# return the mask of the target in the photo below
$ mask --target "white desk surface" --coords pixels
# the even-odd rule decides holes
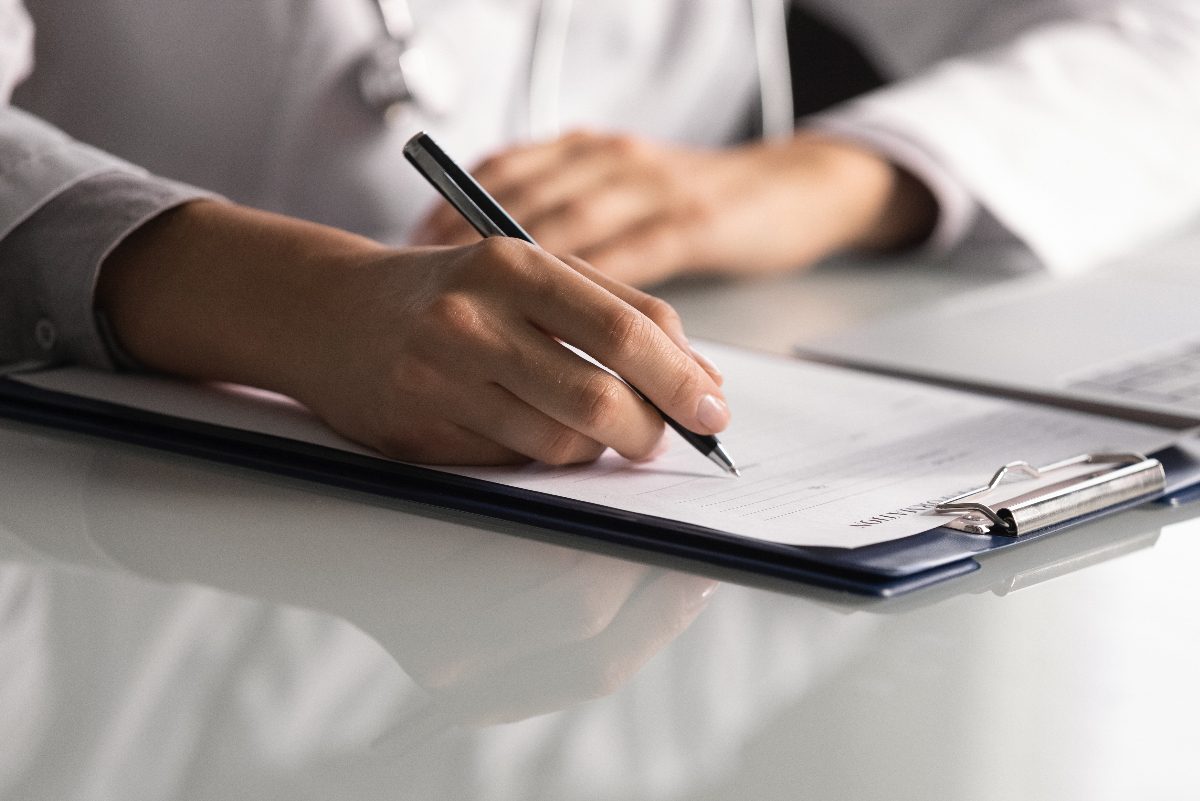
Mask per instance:
[[[27,801],[82,799],[457,799],[581,801],[585,799],[916,799],[1185,799],[1200,793],[1200,510],[1136,510],[986,563],[982,572],[890,603],[692,572],[684,563],[639,564],[616,553],[572,550],[570,539],[64,433],[0,421],[0,798]],[[692,333],[777,351],[890,309],[978,285],[981,276],[920,265],[859,265],[734,286],[702,281],[667,288]]]

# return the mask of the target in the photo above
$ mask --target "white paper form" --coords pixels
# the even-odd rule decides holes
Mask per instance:
[[[722,369],[734,424],[720,437],[744,475],[731,478],[676,437],[669,452],[650,463],[632,464],[609,452],[594,464],[567,468],[534,465],[512,468],[436,468],[444,471],[642,514],[685,522],[751,538],[786,544],[855,547],[923,532],[948,519],[929,514],[936,502],[984,483],[1000,464],[1021,459],[1040,465],[1085,452],[1153,451],[1176,438],[1172,430],[978,395],[706,343],[702,347]],[[69,368],[20,377],[36,386],[220,425],[274,435],[363,454],[371,452],[340,438],[297,405],[266,393],[238,394],[171,381]]]

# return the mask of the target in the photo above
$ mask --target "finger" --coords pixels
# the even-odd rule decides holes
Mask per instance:
[[[595,268],[582,258],[575,256],[559,257],[576,270],[643,313],[662,329],[680,349],[690,354],[693,358],[712,378],[719,385],[723,385],[723,375],[715,364],[692,346],[684,331],[682,321],[674,307],[662,299],[624,283]]]
[[[634,676],[656,654],[679,635],[704,611],[717,583],[707,578],[664,572],[643,585],[622,608],[610,624],[596,637],[527,659],[523,659],[467,681],[438,697],[438,706],[453,719],[483,724],[517,720],[612,694]]]
[[[644,314],[546,252],[517,240],[498,237],[485,240],[462,255],[478,264],[501,308],[519,316],[544,333],[582,350],[628,381],[670,417],[698,434],[717,433],[729,423],[729,413],[717,383]],[[547,340],[537,348],[525,343],[519,348],[493,337],[494,355],[489,359],[471,358],[475,362],[504,365],[521,364],[523,353],[564,355]],[[490,333],[502,328],[506,334],[520,331],[511,321],[486,326]],[[537,376],[545,383],[545,363],[527,368],[524,373]],[[593,400],[605,388],[598,377],[590,390]],[[629,398],[609,383],[607,391],[609,398]],[[528,391],[517,392],[529,404],[542,407]],[[603,408],[616,413],[613,401],[599,401]]]
[[[541,282],[522,295],[526,302],[522,310],[538,328],[584,351],[634,386],[666,414],[696,433],[711,434],[723,430],[730,419],[718,384],[654,322],[631,305],[567,266],[558,261],[563,270],[547,270]]]
[[[426,672],[425,687],[448,687],[492,671],[519,659],[529,658],[554,648],[591,639],[606,629],[635,591],[650,568],[593,554],[582,554],[582,558],[568,570],[543,584],[475,611],[471,616],[450,621],[449,627],[443,626],[432,653],[425,655],[437,663],[437,670]]]
[[[666,217],[659,217],[645,222],[640,226],[606,242],[581,250],[577,254],[604,273],[620,281],[643,286],[658,283],[676,275],[689,265],[689,249],[686,244],[688,233],[679,221]]]
[[[486,466],[515,464],[528,461],[530,457],[497,443],[494,439],[480,435],[451,422],[440,420],[420,427],[420,435],[411,437],[399,436],[389,437],[380,442],[364,443],[375,448],[390,458],[417,464],[468,464]]]
[[[584,159],[573,161],[569,166],[560,165],[523,183],[510,186],[507,190],[490,192],[499,204],[545,249],[555,252],[574,252],[595,246],[620,235],[626,229],[639,227],[659,209],[661,201],[653,185],[641,185],[616,172],[611,162],[591,161]],[[414,244],[465,245],[477,240],[479,235],[450,205],[443,202],[437,212],[418,229],[414,237]]]
[[[530,231],[541,219],[576,198],[596,195],[609,185],[619,180],[618,172],[621,166],[605,159],[591,158],[587,153],[567,161],[554,163],[546,170],[530,175],[524,180],[488,190],[498,202],[513,217]]]
[[[589,146],[593,136],[579,132],[568,134],[553,141],[513,147],[487,158],[472,170],[473,177],[491,194],[503,204],[511,201],[512,187],[536,185],[535,177],[568,172],[561,169],[561,165]],[[470,241],[467,232],[472,230],[462,222],[461,216],[447,203],[441,202],[419,227],[420,236],[439,244],[464,244]],[[521,219],[516,209],[508,209],[517,219]]]
[[[638,229],[658,213],[662,202],[657,188],[621,177],[608,186],[587,186],[573,196],[568,196],[556,205],[543,208],[536,213],[530,213],[523,218],[527,228],[541,246],[553,252],[577,252],[589,249],[607,241],[621,238],[627,230]]]
[[[439,199],[428,216],[415,227],[410,237],[410,244],[414,246],[462,246],[478,241],[481,235],[444,199]]]
[[[606,371],[586,361],[537,329],[531,326],[515,333],[510,352],[494,361],[499,365],[498,382],[518,398],[587,440],[610,447],[626,458],[637,461],[648,458],[654,451],[662,437],[664,423],[661,418],[622,381]],[[567,450],[573,437],[560,431],[555,431],[565,442],[542,445],[542,451],[554,455],[558,447]],[[540,455],[543,462],[564,463]]]
[[[551,465],[567,465],[595,461],[608,446],[578,429],[557,420],[541,408],[532,405],[502,386],[492,384],[471,392],[468,402],[454,412],[456,418],[464,428],[515,452]],[[531,395],[543,406],[555,407],[555,403],[545,401],[546,395],[558,395],[558,389],[546,374],[539,374],[534,381],[536,385]],[[557,348],[569,356],[565,349]]]
[[[528,182],[534,175],[543,174],[557,166],[599,149],[606,138],[583,131],[572,131],[554,140],[513,147],[486,159],[473,170],[474,177],[486,187],[491,187],[502,192],[512,185]]]

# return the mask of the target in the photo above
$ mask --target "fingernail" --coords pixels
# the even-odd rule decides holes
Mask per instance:
[[[712,432],[723,430],[729,422],[730,416],[728,408],[722,400],[710,394],[706,394],[702,397],[697,410],[697,418],[702,426]]]
[[[690,348],[691,353],[696,362],[700,364],[714,379],[720,381],[722,377],[720,369],[710,360],[705,356],[694,348]]]

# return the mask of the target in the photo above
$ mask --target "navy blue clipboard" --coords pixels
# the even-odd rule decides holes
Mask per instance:
[[[719,566],[856,593],[886,597],[900,595],[979,570],[975,557],[1046,537],[1063,528],[1144,503],[1146,497],[1122,502],[1066,520],[1016,539],[1010,536],[973,534],[944,527],[887,542],[855,548],[801,547],[754,540],[716,530],[390,461],[368,457],[288,439],[213,425],[41,389],[12,379],[0,378],[0,417],[53,427],[398,499],[474,513]],[[1200,483],[1200,450],[1178,445],[1150,455],[1161,460],[1168,478],[1164,496],[1185,495]]]

